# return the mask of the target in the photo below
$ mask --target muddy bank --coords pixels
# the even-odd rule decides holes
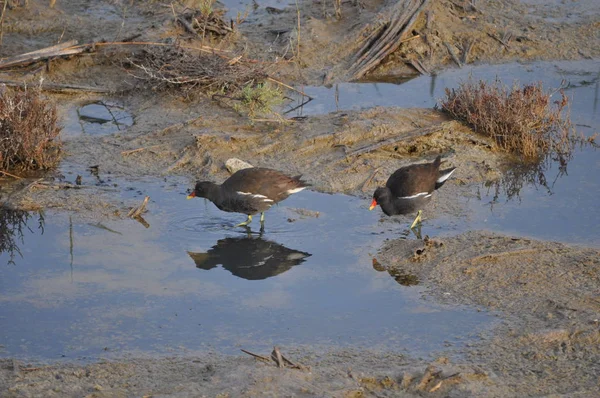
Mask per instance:
[[[497,383],[505,386],[517,396],[557,394],[578,394],[591,397],[600,391],[597,377],[600,372],[600,332],[598,320],[600,305],[597,294],[600,281],[600,252],[596,249],[568,246],[562,244],[501,235],[488,232],[473,231],[453,237],[436,238],[425,242],[400,240],[388,242],[380,251],[377,258],[382,267],[394,277],[398,275],[412,275],[430,286],[426,296],[442,302],[476,305],[499,312],[504,320],[492,333],[467,351],[467,362],[480,364],[495,375]]]
[[[565,3],[553,2],[550,8],[542,2],[507,0],[491,2],[466,2],[444,1],[429,1],[416,19],[412,28],[402,39],[407,41],[379,64],[366,78],[400,77],[418,73],[409,63],[416,60],[428,71],[435,72],[444,68],[473,63],[500,63],[512,60],[543,60],[595,58],[600,56],[600,47],[598,37],[598,11],[592,6],[593,2]],[[292,27],[298,22],[296,8],[287,8],[275,13],[259,9],[256,19],[252,18],[247,23],[240,25],[240,30],[254,57],[264,57],[264,46],[268,45],[276,57],[296,60],[292,64],[280,63],[278,70],[279,77],[299,83],[316,85],[348,81],[347,69],[352,63],[353,57],[364,44],[365,37],[379,25],[388,21],[398,3],[394,1],[361,3],[342,2],[341,17],[337,20],[332,4],[299,2],[300,18],[300,35],[299,58],[293,46],[298,36]]]
[[[307,118],[286,124],[264,123],[249,124],[232,111],[221,109],[208,101],[201,101],[197,107],[183,108],[180,101],[139,97],[127,97],[128,111],[136,115],[135,124],[123,132],[104,136],[81,135],[64,140],[66,159],[61,173],[49,177],[55,184],[74,183],[78,175],[82,176],[82,186],[77,189],[44,189],[34,186],[3,197],[13,207],[34,210],[45,207],[55,207],[71,210],[83,210],[92,217],[95,207],[101,217],[125,215],[132,204],[120,201],[113,192],[122,189],[117,180],[153,176],[182,175],[190,178],[190,184],[199,179],[221,181],[230,176],[224,164],[230,157],[237,157],[258,166],[272,167],[291,174],[302,174],[315,190],[332,193],[339,192],[367,197],[379,186],[384,184],[390,174],[398,167],[442,154],[448,167],[459,166],[455,176],[440,193],[440,198],[430,210],[432,217],[436,211],[459,213],[458,196],[471,195],[471,185],[499,180],[503,161],[496,157],[493,143],[478,136],[459,123],[449,120],[439,111],[420,109],[379,108],[362,111],[340,112]],[[62,114],[79,105],[79,101],[65,102],[61,105]],[[94,175],[90,173],[89,166],[98,166]],[[17,182],[18,186],[28,186],[29,182]]]
[[[208,45],[253,59],[267,61],[266,72],[291,84],[319,84],[349,81],[347,70],[368,34],[387,22],[398,3],[394,1],[358,2],[342,2],[337,18],[334,4],[306,1],[281,9],[257,6],[250,15],[236,21],[236,32],[219,39],[204,38],[186,31],[173,14],[185,9],[160,2],[137,4],[133,7],[121,2],[91,2],[83,0],[57,1],[52,8],[44,1],[29,1],[27,6],[6,10],[3,23],[3,42],[0,55],[6,57],[24,53],[69,40],[76,40],[81,44],[99,42],[177,42],[190,46]],[[598,30],[599,13],[592,0],[576,2],[553,3],[551,8],[542,2],[506,0],[477,4],[440,0],[426,2],[398,49],[384,59],[366,77],[373,80],[381,77],[414,75],[418,73],[410,63],[417,61],[427,71],[433,72],[463,64],[534,60],[587,59],[600,57]],[[129,90],[136,81],[121,68],[123,62],[137,46],[97,46],[94,52],[49,62],[45,68],[28,67],[25,75],[18,69],[3,71],[6,77],[37,81],[42,74],[53,83],[86,84],[109,90]]]
[[[310,368],[306,370],[279,369],[272,363],[267,363],[247,357],[228,357],[209,355],[193,358],[140,359],[123,362],[107,362],[84,366],[70,365],[41,366],[6,360],[0,361],[0,388],[6,397],[36,396],[43,395],[49,397],[98,397],[154,396],[185,397],[196,396],[209,397],[264,396],[275,397],[286,396],[309,397],[315,396],[330,397],[388,397],[397,396],[416,397],[431,393],[435,396],[482,396],[483,392],[489,396],[506,396],[512,393],[493,382],[493,376],[478,366],[452,364],[448,358],[442,357],[430,362],[368,351],[350,350],[335,350],[325,353],[298,350],[284,353],[289,358]]]
[[[242,356],[200,355],[187,358],[135,359],[86,365],[67,364],[46,366],[10,360],[0,361],[0,387],[7,397],[32,396],[80,396],[97,397],[144,396],[333,396],[346,397],[369,396],[484,396],[489,397],[562,395],[590,397],[600,393],[597,377],[600,371],[600,332],[598,320],[600,309],[597,293],[600,271],[599,250],[475,231],[456,236],[419,241],[401,239],[388,242],[380,251],[373,266],[380,271],[386,271],[400,283],[407,280],[398,275],[410,275],[429,286],[424,298],[455,304],[469,304],[497,312],[503,320],[494,329],[481,335],[479,340],[458,351],[450,349],[447,355],[428,360],[357,349],[332,349],[324,354],[305,349],[281,347],[287,357],[310,368],[309,370],[279,369],[273,364]]]

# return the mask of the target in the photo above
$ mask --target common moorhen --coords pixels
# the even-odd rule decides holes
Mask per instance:
[[[220,185],[209,181],[201,181],[197,182],[193,191],[186,198],[201,197],[211,200],[221,211],[242,213],[248,215],[247,220],[235,226],[246,226],[252,222],[252,215],[261,212],[261,227],[264,226],[264,212],[273,205],[302,190],[311,185],[300,179],[301,175],[290,177],[276,170],[258,167],[253,167],[239,170],[232,175]]]
[[[391,216],[401,214],[405,214],[417,211],[417,215],[410,227],[412,230],[421,220],[422,208],[430,201],[433,191],[441,187],[454,171],[455,167],[443,170],[439,170],[441,162],[441,156],[438,156],[432,163],[416,164],[406,166],[398,169],[388,179],[385,187],[380,187],[375,190],[369,210],[374,209],[378,204],[386,215]]]

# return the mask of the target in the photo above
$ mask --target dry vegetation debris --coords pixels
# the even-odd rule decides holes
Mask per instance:
[[[569,109],[569,101],[563,91],[559,89],[560,99],[552,103],[551,98],[553,93],[545,91],[541,82],[524,86],[515,84],[510,88],[497,80],[491,83],[469,80],[460,84],[458,89],[446,89],[446,97],[441,104],[442,109],[456,119],[467,123],[479,133],[492,138],[502,150],[518,155],[525,162],[538,163],[551,155],[556,157],[562,164],[567,162],[577,139],[570,120]]]
[[[58,164],[60,157],[61,142],[58,137],[61,130],[55,105],[49,100],[42,96],[39,89],[30,87],[23,89],[12,89],[1,85],[0,90],[0,171],[4,171],[16,169],[25,170],[31,170],[50,169]]]
[[[176,89],[186,97],[192,99],[199,93],[207,94],[218,100],[226,101],[230,106],[239,111],[246,111],[249,115],[271,113],[272,107],[283,101],[283,94],[273,79],[269,79],[268,75],[265,70],[268,64],[253,62],[241,56],[231,58],[218,52],[172,45],[174,46],[148,46],[128,59],[129,64],[134,67],[135,71],[131,73],[137,78],[148,83],[152,89],[159,90]]]

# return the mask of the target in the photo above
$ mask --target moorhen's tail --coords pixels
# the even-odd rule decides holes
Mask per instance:
[[[453,167],[448,169],[442,170],[439,171],[439,176],[437,180],[436,179],[435,188],[436,190],[443,186],[446,181],[456,169],[456,167]]]

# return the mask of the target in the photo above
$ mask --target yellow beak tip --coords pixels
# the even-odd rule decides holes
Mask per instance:
[[[187,194],[186,199],[190,200],[189,199],[195,198],[193,197],[195,196],[188,195]]]
[[[374,209],[376,206],[372,205],[369,207],[369,209],[370,211]]]

